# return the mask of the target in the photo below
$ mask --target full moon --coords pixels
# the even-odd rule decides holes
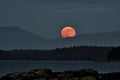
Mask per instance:
[[[75,37],[76,35],[76,31],[73,27],[69,26],[64,27],[61,31],[61,35],[63,39],[64,38]]]

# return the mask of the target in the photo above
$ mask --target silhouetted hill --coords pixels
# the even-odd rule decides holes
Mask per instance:
[[[89,46],[119,46],[120,44],[120,39],[119,34],[120,36],[120,31],[110,32],[106,32],[90,34],[82,34],[77,36],[73,38],[59,39],[46,39],[35,34],[27,31],[18,27],[0,27],[0,49],[48,49],[59,48],[72,46],[76,45],[75,46],[79,45],[78,46],[84,45],[85,46],[91,45]]]
[[[120,36],[119,38],[120,34],[120,31],[117,31],[113,32],[103,32],[99,33],[87,34],[82,34],[77,36],[73,38],[59,39],[54,40],[55,43],[56,41],[56,45],[54,45],[60,47],[63,46],[67,47],[76,45],[80,45],[84,46],[82,45],[87,46],[119,46],[120,44]]]
[[[97,45],[101,46],[99,45],[104,46],[119,46],[120,44],[120,36],[119,38],[120,34],[120,31],[117,31],[113,32],[105,32],[90,34],[82,34],[76,37],[77,39],[81,39],[82,44],[84,44],[87,45],[85,44],[90,45]]]
[[[0,38],[1,36],[0,41],[0,48],[3,49],[10,49],[25,48],[39,48],[39,46],[43,46],[44,48],[44,44],[41,43],[46,43],[47,41],[47,40],[41,37],[40,37],[37,35],[22,29],[18,27],[0,27]]]

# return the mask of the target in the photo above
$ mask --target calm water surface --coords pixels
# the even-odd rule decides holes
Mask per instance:
[[[27,71],[38,68],[49,68],[53,70],[53,71],[57,71],[72,70],[78,70],[86,68],[92,68],[98,71],[103,73],[110,72],[120,72],[120,62],[98,62],[82,61],[0,61],[0,76],[2,76],[9,73],[23,71]]]

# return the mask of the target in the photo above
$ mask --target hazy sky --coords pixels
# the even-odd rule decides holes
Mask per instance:
[[[33,32],[42,36],[46,38],[59,38],[60,36],[60,29],[67,25],[72,25],[77,31],[77,33],[78,35],[82,33],[93,33],[98,32],[113,31],[120,30],[120,0],[0,0],[0,26],[18,26],[31,32]]]

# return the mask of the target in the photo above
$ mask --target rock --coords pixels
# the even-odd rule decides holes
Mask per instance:
[[[52,72],[52,70],[45,68],[47,69],[35,69],[28,72],[19,72],[8,74],[7,75],[0,78],[0,80],[120,80],[120,72],[116,73],[99,74],[98,73],[96,70],[92,69],[88,69],[76,70],[72,70],[60,72]]]
[[[2,77],[0,80],[14,80],[19,78],[24,72],[14,72],[16,73],[7,74],[7,75]]]
[[[69,77],[74,77],[74,71],[62,71],[64,72],[59,72],[57,75],[57,77],[63,77],[61,78],[66,77],[68,78]]]
[[[51,77],[52,73],[52,70],[45,68],[47,69],[35,69],[27,73],[31,74],[30,73],[35,75],[37,77]]]
[[[53,72],[49,69],[35,69],[29,72],[22,72],[12,73],[2,77],[0,80],[33,80],[39,78],[43,79],[44,78],[51,77],[52,73]]]
[[[108,73],[103,75],[100,79],[101,80],[120,80],[120,72],[114,72],[112,73]]]
[[[82,77],[87,76],[91,76],[97,78],[98,78],[98,72],[96,70],[92,69],[83,69],[79,71],[79,76]]]
[[[85,76],[80,79],[82,80],[98,80],[92,76]]]

